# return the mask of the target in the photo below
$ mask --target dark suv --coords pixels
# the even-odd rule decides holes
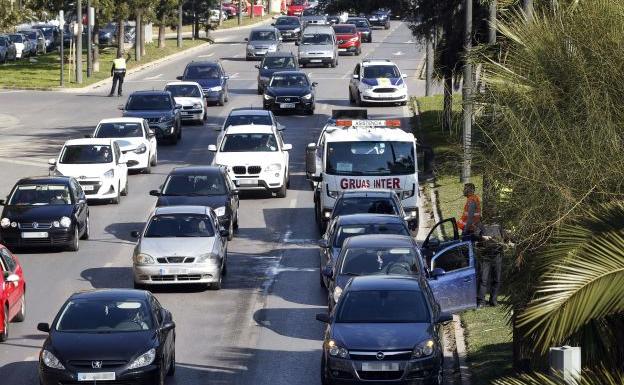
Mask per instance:
[[[202,87],[206,101],[215,103],[222,107],[228,100],[229,96],[227,80],[229,79],[222,66],[218,61],[196,61],[188,64],[185,69],[183,75],[177,77],[178,80],[196,82]]]
[[[255,66],[259,71],[258,74],[258,84],[257,91],[259,95],[263,94],[273,74],[278,71],[298,70],[299,68],[297,60],[291,51],[286,52],[281,52],[267,53],[260,64]]]
[[[137,91],[130,95],[123,110],[123,117],[137,117],[147,119],[150,129],[154,130],[158,140],[167,140],[176,145],[182,136],[181,113],[181,106],[176,104],[173,97],[169,91]]]

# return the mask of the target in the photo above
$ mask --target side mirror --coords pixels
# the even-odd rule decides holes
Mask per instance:
[[[16,274],[9,274],[5,279],[5,281],[9,283],[13,283],[17,284],[17,281],[18,283],[20,279],[18,275]]]
[[[38,323],[37,328],[37,330],[42,332],[49,333],[50,331],[50,325],[47,323]]]
[[[244,38],[244,41],[248,42],[250,40],[248,38]]]
[[[208,151],[212,152],[216,152],[217,150],[217,149],[216,145],[209,145],[208,147]]]
[[[330,318],[328,314],[326,313],[318,313],[320,314],[316,314],[316,320],[324,323],[328,323],[330,322]]]
[[[436,323],[446,323],[452,321],[453,321],[453,315],[445,312],[441,312],[438,316]]]
[[[175,329],[176,326],[174,322],[168,322],[164,324],[163,324],[160,329],[161,332],[167,332],[172,330]]]
[[[175,109],[182,109],[182,105],[180,104],[175,104]]]
[[[402,74],[402,78],[407,78],[407,74]]]
[[[306,148],[306,173],[310,175],[312,175],[316,174],[316,151],[317,147],[315,143],[309,143]]]
[[[260,69],[260,66],[258,65],[253,66],[257,69]]]
[[[78,199],[78,204],[86,204],[87,202],[86,198],[84,197],[82,197]]]
[[[158,197],[162,195],[161,194],[159,190],[150,190],[149,195]]]
[[[5,205],[5,200],[4,199],[0,199],[0,205]]]
[[[179,80],[183,80],[183,76],[176,76],[176,79]]]
[[[437,278],[445,275],[446,273],[446,271],[444,269],[440,268],[434,268],[432,272],[431,273],[432,278],[437,279]]]
[[[357,74],[353,74],[352,77],[354,79],[359,79],[359,75]]]
[[[219,232],[219,234],[223,237],[228,237],[230,234],[229,230],[225,229],[221,229]]]
[[[232,195],[239,195],[240,191],[241,190],[236,189],[232,189],[234,190],[231,190]]]
[[[292,148],[292,144],[285,144],[283,145],[283,149],[284,151],[288,151],[292,150],[293,146]]]
[[[323,269],[322,272],[323,276],[324,276],[330,279],[333,279],[333,270],[331,266],[330,265],[326,265]]]
[[[228,80],[229,80],[230,76],[229,78],[229,75],[225,75],[224,74],[223,79]]]
[[[321,248],[326,249],[324,248],[329,248],[329,244],[328,240],[323,238],[318,241],[318,246]]]
[[[131,231],[130,236],[134,238],[139,238],[140,234],[140,232],[138,231]]]
[[[126,110],[125,109],[124,105],[120,105],[119,104],[118,109],[124,111],[122,110]]]
[[[48,164],[53,166],[56,165],[56,160],[55,158],[51,158],[49,159],[48,160]]]
[[[274,26],[275,26],[275,23],[272,23],[269,25]]]
[[[312,84],[312,87],[315,87],[319,84],[316,82],[312,82],[311,86]]]

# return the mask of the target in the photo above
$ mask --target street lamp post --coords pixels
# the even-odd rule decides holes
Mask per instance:
[[[82,19],[82,0],[77,0],[76,5],[77,30],[76,43],[76,83],[82,84],[82,26],[83,28]]]
[[[87,77],[92,77],[93,65],[92,38],[92,30],[94,23],[94,10],[91,6],[91,0],[87,0],[87,60]]]

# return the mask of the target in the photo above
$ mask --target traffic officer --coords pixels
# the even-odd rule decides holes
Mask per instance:
[[[463,190],[463,194],[467,199],[463,210],[462,215],[457,224],[459,229],[462,230],[462,239],[467,240],[475,240],[475,237],[479,236],[482,231],[481,216],[481,201],[479,197],[475,192],[476,189],[474,183],[466,183]]]
[[[118,88],[117,92],[118,96],[122,96],[122,87],[124,79],[126,72],[126,61],[123,57],[123,55],[120,51],[117,56],[117,58],[113,60],[113,64],[111,70],[111,75],[113,78],[112,87],[110,92],[108,96],[111,97],[114,95],[114,91],[118,83]]]

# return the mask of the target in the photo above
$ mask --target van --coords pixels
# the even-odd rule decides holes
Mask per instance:
[[[303,31],[300,40],[295,43],[298,47],[298,60],[301,67],[304,67],[309,64],[319,64],[334,67],[338,66],[338,52],[337,41],[334,29],[328,25],[307,25]]]

